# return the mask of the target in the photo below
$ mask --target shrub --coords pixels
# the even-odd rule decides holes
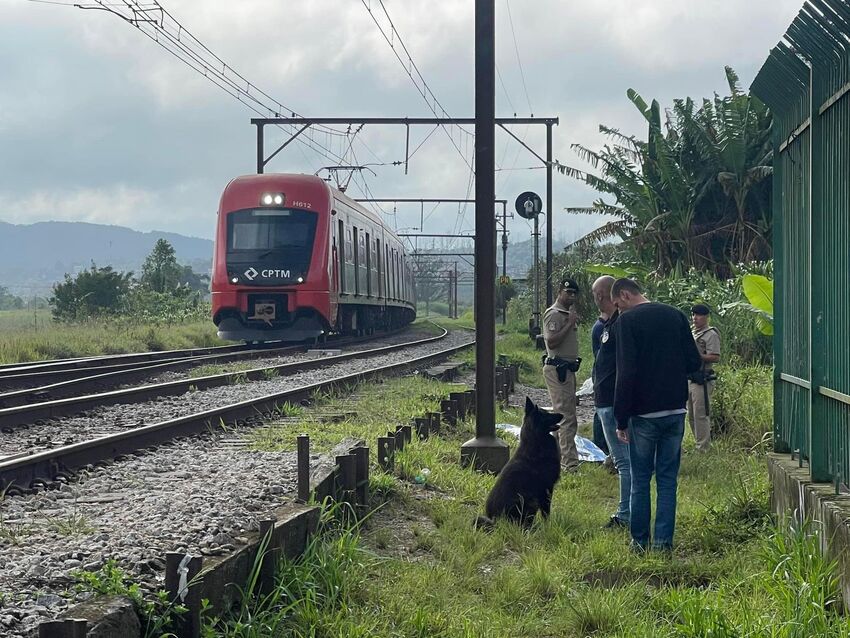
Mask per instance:
[[[92,262],[90,269],[82,271],[73,278],[67,273],[63,282],[54,285],[50,302],[53,307],[53,315],[56,320],[69,321],[84,319],[116,311],[129,291],[132,277],[132,272],[124,273],[114,271],[111,266],[99,268]]]
[[[753,447],[765,442],[765,435],[772,430],[773,419],[772,382],[772,368],[760,365],[740,365],[740,361],[733,359],[729,364],[718,367],[718,376],[711,403],[711,414],[713,428],[742,446]]]

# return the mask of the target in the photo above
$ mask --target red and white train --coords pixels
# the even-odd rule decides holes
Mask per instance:
[[[415,319],[416,311],[412,274],[402,242],[376,215],[314,175],[260,174],[235,178],[226,186],[219,205],[211,287],[213,320],[222,339],[250,342],[311,339],[329,333],[349,334],[404,325]]]

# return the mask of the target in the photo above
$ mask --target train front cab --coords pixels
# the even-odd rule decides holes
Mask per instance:
[[[319,181],[301,178],[293,180],[271,176],[252,176],[235,180],[225,190],[219,215],[213,283],[213,320],[222,339],[251,342],[312,339],[330,331],[332,322],[329,283],[328,233],[329,229],[329,200],[327,186]]]

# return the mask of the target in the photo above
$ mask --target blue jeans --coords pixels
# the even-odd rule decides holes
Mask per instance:
[[[650,523],[651,515],[650,482],[654,472],[656,476],[657,506],[652,548],[667,549],[672,547],[675,524],[678,474],[680,466],[682,440],[684,433],[685,414],[677,414],[669,416],[656,418],[631,417],[629,424],[629,446],[632,478],[630,506],[631,510],[630,526],[633,543],[639,548],[646,549],[650,543]]]
[[[613,407],[597,408],[596,412],[601,421],[604,434],[609,448],[609,452],[619,476],[620,498],[618,508],[614,515],[619,519],[625,522],[630,522],[630,513],[631,475],[629,446],[618,439],[616,432],[616,422]]]

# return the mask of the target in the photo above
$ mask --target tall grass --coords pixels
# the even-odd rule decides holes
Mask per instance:
[[[26,311],[2,311],[0,315],[0,363],[12,363],[71,357],[174,349],[223,345],[216,335],[216,330],[211,321],[197,320],[171,324],[156,322],[149,323],[125,319],[95,319],[73,324],[57,323],[50,320],[48,311],[40,311],[37,325],[32,318],[32,314]]]
[[[743,365],[734,359],[729,363],[717,367],[718,375],[711,403],[712,426],[715,431],[736,444],[750,448],[757,447],[765,447],[769,440],[773,425],[773,391],[772,368],[760,365]]]
[[[551,518],[527,531],[500,521],[489,535],[472,527],[495,478],[459,467],[458,450],[475,428],[470,420],[422,442],[416,440],[397,455],[393,474],[375,473],[370,482],[373,498],[386,504],[362,527],[335,526],[313,542],[302,560],[283,563],[276,593],[263,604],[255,594],[245,598],[254,602],[212,625],[223,636],[327,636],[432,637],[600,636],[669,638],[698,637],[850,638],[847,619],[842,616],[834,563],[821,557],[822,532],[816,524],[776,527],[770,517],[767,476],[760,446],[751,451],[741,443],[758,428],[730,420],[727,432],[707,455],[684,451],[680,476],[676,546],[672,556],[629,553],[626,534],[601,529],[617,502],[617,479],[600,468],[583,466],[578,474],[563,476],[555,490]],[[264,449],[293,449],[295,432],[309,432],[318,450],[328,450],[343,437],[355,435],[368,441],[430,408],[449,386],[411,376],[316,398],[323,411],[354,411],[357,415],[338,423],[311,419],[309,410],[279,429],[274,440],[256,441]],[[737,369],[730,369],[728,393],[717,400],[734,416],[729,400],[743,401],[750,388],[768,381],[770,375],[759,371],[758,384]],[[531,371],[538,355],[521,334],[499,341],[527,361]],[[754,391],[751,424],[769,409],[769,399]],[[522,415],[514,410],[498,412],[497,421],[519,424]],[[430,470],[424,487],[413,480],[425,467]]]
[[[241,602],[237,609],[220,617],[208,617],[203,628],[203,637],[246,638],[266,638],[274,636],[310,637],[328,635],[327,630],[343,621],[375,558],[362,547],[359,540],[359,528],[345,512],[346,504],[324,504],[318,532],[311,538],[303,554],[295,560],[284,557],[278,565],[274,589],[267,595],[260,594],[258,590],[260,559],[256,561],[247,584],[241,591]],[[369,627],[360,627],[360,633],[345,634],[368,636]],[[265,542],[260,549],[259,557],[266,549]]]

